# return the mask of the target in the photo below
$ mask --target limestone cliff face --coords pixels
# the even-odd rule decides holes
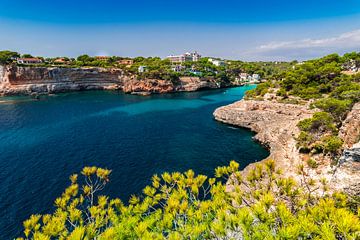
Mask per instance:
[[[141,92],[150,93],[164,93],[173,92],[174,90],[174,85],[169,81],[164,80],[152,79],[139,80],[133,79],[135,80],[125,81],[124,80],[122,90],[126,93],[137,93]]]
[[[294,169],[301,161],[296,145],[296,140],[293,138],[298,135],[299,131],[296,125],[300,120],[311,117],[314,111],[308,109],[306,106],[287,104],[265,101],[242,100],[232,104],[216,109],[214,113],[215,120],[237,126],[248,128],[257,133],[254,138],[259,141],[270,149],[270,154],[269,158],[276,160],[278,166],[282,168],[287,173],[294,173]]]
[[[123,81],[128,79],[120,69],[88,68],[63,68],[27,67],[5,66],[1,84],[0,87],[0,92],[4,95],[6,95],[40,93],[49,93],[69,91],[93,89],[115,89],[120,87]]]
[[[360,140],[359,138],[360,134],[360,102],[354,105],[352,109],[347,116],[341,128],[340,127],[339,135],[344,141],[344,146],[345,148],[349,148],[351,147]]]
[[[216,79],[212,78],[203,79],[198,77],[180,77],[179,82],[175,87],[175,90],[178,91],[196,91],[200,89],[205,89],[210,88],[210,89],[223,87]],[[223,86],[226,87],[226,86],[227,85]]]
[[[339,163],[336,169],[334,176],[335,181],[346,182],[347,185],[344,190],[351,194],[356,195],[360,195],[360,130],[360,102],[354,105],[352,109],[347,116],[339,132],[339,136],[344,140],[344,150],[342,155],[339,160]]]
[[[360,141],[348,149],[345,149],[342,155],[339,160],[339,164],[334,175],[335,181],[346,182],[346,187],[345,185],[344,190],[350,194],[358,196],[360,195]],[[353,176],[350,178],[347,176]]]
[[[295,138],[300,133],[297,124],[300,120],[311,117],[314,111],[306,105],[296,105],[279,103],[271,101],[264,101],[242,100],[232,104],[216,109],[214,113],[215,119],[222,122],[233,125],[248,128],[257,133],[254,138],[270,148],[270,158],[275,160],[277,164],[283,171],[285,175],[294,177],[300,181],[297,171],[297,166],[301,164],[306,166],[307,157],[299,153],[296,144]],[[317,159],[321,164],[315,169],[307,169],[308,177],[319,180],[325,178],[332,190],[344,190],[354,194],[360,194],[360,144],[354,144],[351,149],[345,150],[337,166],[332,165],[331,159],[324,157]],[[359,126],[359,120],[358,103],[349,114],[342,129],[343,135],[347,144],[353,143],[358,136]],[[251,164],[244,169],[245,172],[252,168],[254,164]]]
[[[48,67],[20,67],[14,65],[10,66],[0,66],[0,95],[32,94],[33,93],[50,93],[71,91],[97,89],[117,89],[129,93],[137,92],[156,93],[165,93],[179,91],[194,91],[206,88],[219,88],[220,86],[215,79],[201,79],[197,77],[184,77],[174,84],[173,82],[167,80],[149,79],[138,80],[135,76],[123,73],[123,70],[114,68],[110,69],[106,68],[70,68]]]
[[[4,66],[0,65],[0,85],[1,85],[4,78],[5,70]]]

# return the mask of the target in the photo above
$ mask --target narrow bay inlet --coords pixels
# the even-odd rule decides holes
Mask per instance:
[[[212,1],[192,0],[172,1],[158,0],[120,1],[110,0],[94,1],[64,0],[60,2],[16,0],[0,2],[0,240],[265,240],[360,240],[360,0],[294,1]]]
[[[228,104],[242,98],[245,91],[256,86],[248,86],[230,89],[148,96],[136,96],[113,92],[92,91],[88,92],[62,94],[51,96],[42,96],[39,101],[28,97],[7,97],[5,103],[0,103],[0,150],[1,183],[0,188],[3,193],[0,197],[2,217],[1,226],[1,238],[19,235],[22,223],[32,212],[47,212],[53,210],[53,202],[66,186],[68,176],[79,170],[86,165],[102,166],[113,170],[111,184],[103,191],[111,197],[120,197],[125,203],[132,194],[140,193],[142,188],[149,184],[152,174],[159,174],[165,171],[184,171],[191,168],[197,173],[213,176],[215,167],[228,164],[230,160],[238,161],[242,168],[252,162],[261,160],[268,155],[267,150],[252,140],[253,134],[248,130],[231,128],[213,120],[212,113],[217,107]]]

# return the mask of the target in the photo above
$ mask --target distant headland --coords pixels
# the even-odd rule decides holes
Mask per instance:
[[[203,57],[197,52],[189,52],[178,55],[170,55],[163,59],[159,57],[137,57],[133,58],[116,56],[91,56],[84,54],[76,58],[62,57],[49,58],[10,51],[0,51],[0,95],[28,95],[45,94],[61,92],[99,89],[112,90],[117,90],[132,94],[147,95],[153,93],[165,93],[183,91],[195,91],[203,89],[211,89],[260,83],[265,81],[285,69],[289,69],[298,62],[247,62],[208,57]]]

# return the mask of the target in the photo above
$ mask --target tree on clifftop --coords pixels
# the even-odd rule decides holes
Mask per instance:
[[[84,63],[90,61],[92,61],[92,58],[88,55],[84,54],[86,55],[81,55],[77,57],[77,60],[83,62]]]
[[[6,64],[10,63],[13,59],[20,57],[20,54],[19,53],[6,50],[4,51],[0,51],[0,64]]]
[[[34,57],[30,54],[22,54],[21,57],[24,58],[32,58]]]

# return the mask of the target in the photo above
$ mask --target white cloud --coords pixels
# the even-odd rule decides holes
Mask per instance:
[[[323,47],[337,48],[341,49],[342,48],[360,47],[360,29],[354,31],[348,32],[335,37],[318,39],[304,39],[292,41],[271,42],[260,46],[256,50],[263,51],[269,51],[289,49],[315,48],[325,48]]]
[[[326,38],[311,39],[311,38],[288,41],[276,41],[267,43],[254,48],[254,49],[246,53],[253,58],[268,60],[274,59],[281,60],[291,60],[296,59],[301,60],[314,58],[323,56],[332,53],[337,53],[342,54],[347,52],[356,51],[360,51],[360,29],[340,34],[337,36]]]

